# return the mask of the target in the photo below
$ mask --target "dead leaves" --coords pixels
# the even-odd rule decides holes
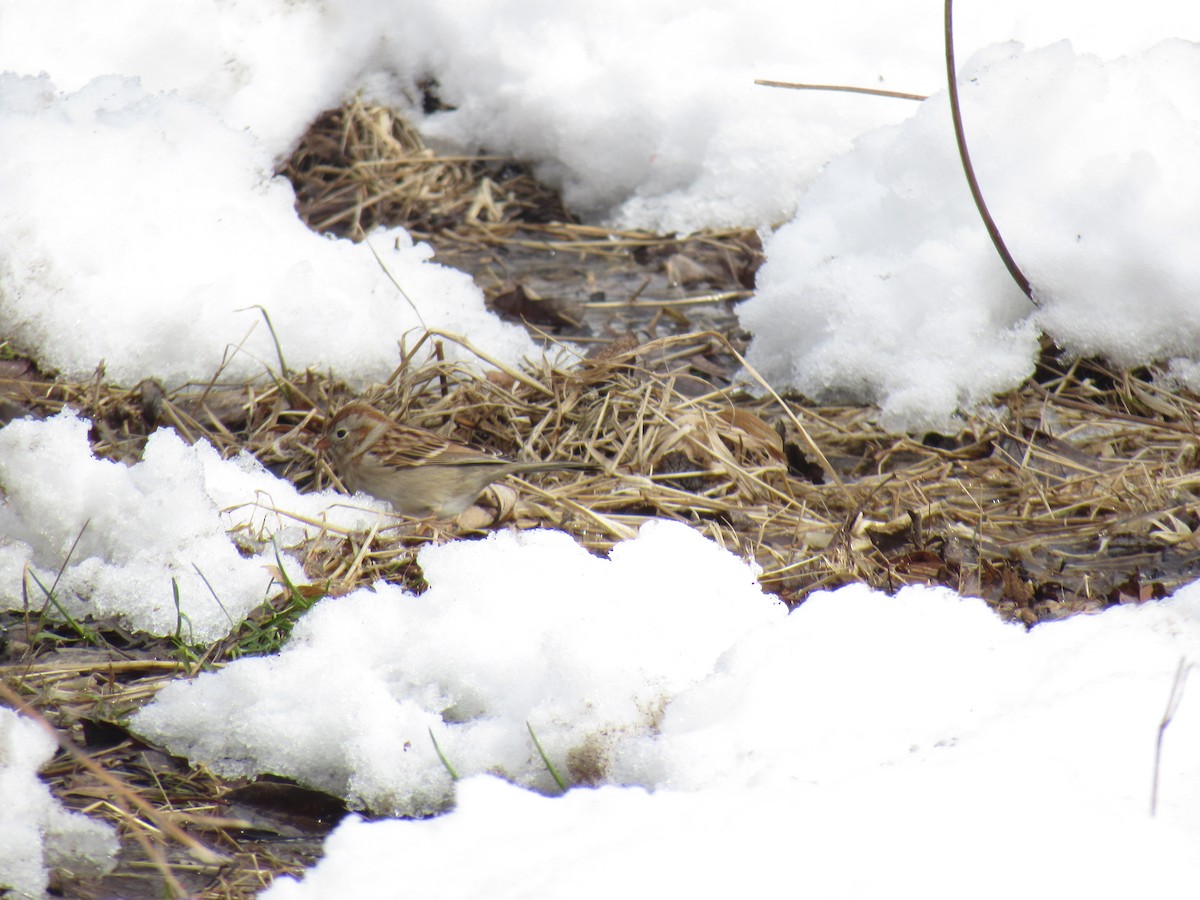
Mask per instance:
[[[748,410],[730,407],[711,414],[699,411],[690,412],[674,418],[671,429],[665,431],[661,441],[650,455],[651,464],[657,464],[674,453],[681,453],[698,472],[711,472],[732,476],[749,466],[785,468],[787,463],[782,439],[777,431],[756,414]]]

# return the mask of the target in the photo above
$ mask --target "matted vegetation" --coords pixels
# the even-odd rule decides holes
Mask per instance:
[[[727,233],[675,238],[607,232],[567,221],[557,200],[519,167],[488,159],[438,159],[394,113],[355,102],[322,118],[288,166],[306,219],[354,238],[380,222],[409,225],[447,260],[472,271],[498,308],[528,321],[549,349],[545,360],[519,369],[484,365],[485,374],[444,360],[451,334],[412,336],[391,379],[367,391],[364,398],[401,419],[516,457],[591,461],[596,471],[507,480],[484,495],[484,505],[452,523],[389,519],[369,534],[326,533],[303,558],[314,587],[281,586],[246,625],[218,646],[195,648],[104,627],[83,635],[33,609],[3,617],[8,633],[0,666],[5,702],[45,718],[66,747],[47,775],[64,802],[117,823],[126,849],[118,874],[102,882],[61,886],[67,896],[252,896],[276,874],[309,865],[340,805],[290,785],[228,783],[140,743],[120,723],[168,681],[278,646],[299,614],[326,593],[340,594],[382,578],[422,589],[414,552],[424,543],[511,527],[563,528],[598,553],[633,534],[650,517],[679,519],[762,567],[762,584],[794,606],[815,590],[858,580],[889,591],[908,583],[940,584],[986,599],[1001,616],[1033,626],[1040,621],[1158,597],[1197,574],[1197,397],[1163,389],[1148,371],[1114,372],[1091,361],[1059,362],[1049,347],[1034,378],[986,411],[970,415],[957,437],[890,435],[874,426],[870,408],[821,406],[770,391],[743,362],[744,339],[729,312],[751,283],[759,252],[754,234]],[[227,456],[247,449],[278,474],[311,489],[333,484],[333,474],[313,448],[326,414],[351,394],[325,373],[280,371],[259,385],[208,383],[165,393],[159,385],[66,384],[15,357],[0,363],[7,418],[74,407],[93,419],[96,453],[134,462],[152,429],[171,426],[188,440],[208,439]]]

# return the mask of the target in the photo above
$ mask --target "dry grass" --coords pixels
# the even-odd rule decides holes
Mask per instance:
[[[394,111],[380,106],[367,106],[358,97],[344,107],[324,113],[311,127],[306,138],[282,169],[296,187],[297,202],[313,230],[359,239],[378,225],[403,224],[412,234],[420,236],[452,228],[513,222],[568,221],[569,216],[555,194],[539,184],[512,160],[477,156],[439,156],[426,146],[416,129]]]
[[[1162,389],[1144,374],[1109,372],[1093,365],[1033,379],[988,414],[972,417],[958,438],[921,440],[878,431],[868,409],[818,407],[768,394],[756,400],[741,385],[717,386],[705,381],[705,370],[741,363],[738,348],[724,335],[705,331],[636,343],[624,336],[599,347],[586,359],[564,350],[521,369],[493,369],[485,375],[439,358],[449,335],[432,336],[385,382],[363,396],[395,417],[513,457],[587,460],[598,470],[506,482],[485,497],[487,506],[452,524],[396,519],[370,537],[347,535],[314,549],[306,561],[311,577],[343,591],[404,566],[421,543],[486,528],[548,526],[566,529],[598,553],[631,536],[650,517],[683,521],[763,567],[764,584],[794,603],[813,589],[859,580],[889,590],[910,582],[942,583],[989,598],[1004,615],[1033,622],[1122,600],[1131,577],[1171,585],[1191,573],[1181,559],[1196,546],[1196,398]],[[165,395],[149,384],[130,390],[99,384],[22,383],[43,413],[71,404],[96,421],[96,452],[132,461],[153,427],[173,427],[189,440],[207,439],[228,455],[247,449],[283,477],[313,489],[334,483],[332,473],[312,448],[327,411],[351,396],[343,386],[311,372],[265,385],[192,388]]]
[[[621,266],[622,281],[605,281],[608,298],[555,325],[573,346],[591,347],[585,359],[542,334],[553,352],[522,369],[483,366],[487,374],[445,362],[439,347],[455,337],[433,334],[406,352],[391,379],[366,392],[366,399],[399,418],[514,457],[591,461],[597,471],[509,480],[485,495],[485,505],[450,524],[390,519],[368,534],[330,534],[309,546],[304,563],[317,591],[278,591],[240,632],[197,656],[192,650],[103,627],[92,645],[35,616],[10,616],[0,675],[6,703],[45,717],[65,748],[47,776],[65,802],[117,823],[127,850],[117,880],[63,887],[71,895],[250,897],[276,874],[308,865],[337,810],[292,787],[230,784],[143,745],[119,724],[165,683],[280,641],[298,614],[325,590],[338,594],[383,578],[422,588],[413,553],[424,543],[495,528],[544,526],[564,529],[601,553],[654,517],[680,520],[762,567],[764,586],[795,605],[813,591],[859,580],[890,592],[907,583],[942,584],[986,599],[1001,615],[1027,624],[1155,597],[1197,575],[1197,397],[1164,389],[1147,372],[1116,372],[1087,361],[1061,366],[1048,351],[1036,376],[950,439],[891,436],[873,426],[871,409],[823,406],[746,387],[732,376],[741,366],[742,337],[731,327],[691,327],[720,321],[753,278],[754,237],[729,233],[680,239],[606,232],[566,221],[556,200],[519,169],[484,159],[438,159],[394,113],[356,103],[322,117],[289,165],[304,216],[320,228],[355,237],[376,224],[402,222],[434,241],[440,255],[470,260],[491,294],[530,284],[529,268],[513,268],[520,253],[584,269],[588,293],[598,264]],[[209,440],[227,456],[246,449],[283,477],[314,490],[332,483],[332,473],[312,447],[326,414],[350,396],[344,386],[316,373],[281,373],[269,384],[204,384],[166,393],[157,385],[63,384],[20,358],[0,362],[4,415],[49,414],[69,405],[93,419],[95,452],[132,463],[152,429],[171,426],[189,441]],[[653,298],[654,291],[698,263],[706,289]],[[500,258],[510,267],[491,278]]]

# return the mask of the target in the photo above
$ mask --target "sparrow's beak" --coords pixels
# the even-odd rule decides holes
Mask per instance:
[[[330,442],[327,435],[323,435],[315,444],[315,448],[319,451],[327,451],[330,447]]]

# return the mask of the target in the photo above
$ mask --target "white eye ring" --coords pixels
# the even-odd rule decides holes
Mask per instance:
[[[344,426],[336,429],[333,434],[334,438],[338,440],[341,440],[347,437],[350,431]]]

